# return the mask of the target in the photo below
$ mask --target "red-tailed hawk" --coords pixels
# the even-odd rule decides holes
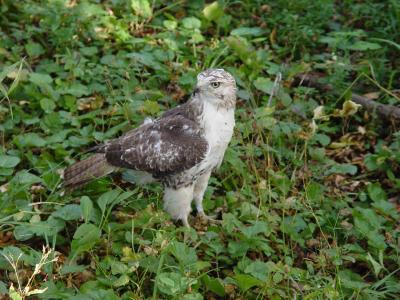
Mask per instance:
[[[70,190],[81,186],[93,179],[101,177],[121,168],[125,168],[143,171],[164,185],[164,209],[176,220],[181,220],[184,225],[189,227],[188,216],[191,210],[191,202],[194,201],[199,215],[206,217],[202,205],[203,196],[207,186],[211,172],[221,164],[226,149],[231,139],[235,123],[234,116],[236,97],[236,82],[232,75],[222,69],[208,69],[198,75],[196,87],[189,101],[166,112],[160,118],[153,120],[147,120],[139,127],[128,132],[119,138],[110,141],[95,148],[97,153],[82,161],[69,166],[64,173],[65,187]]]

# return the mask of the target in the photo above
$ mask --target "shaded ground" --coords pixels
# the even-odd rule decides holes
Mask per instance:
[[[351,101],[351,91],[383,104],[398,105],[399,99],[400,5],[395,1],[270,1],[194,3],[150,1],[14,1],[2,0],[0,4],[0,143],[0,293],[6,299],[151,299],[284,299],[297,297],[308,299],[394,299],[399,297],[399,186],[400,136],[395,121],[376,117]],[[138,187],[127,182],[123,174],[99,180],[72,194],[62,195],[60,169],[85,156],[84,151],[141,123],[146,116],[154,116],[185,101],[194,85],[196,74],[206,67],[224,67],[236,77],[239,88],[235,135],[221,168],[212,179],[206,194],[205,207],[209,214],[217,214],[223,224],[210,226],[192,218],[193,230],[187,231],[173,223],[162,210],[161,189],[158,185]],[[322,85],[330,84],[333,90],[304,86],[302,74],[314,74]],[[273,84],[280,73],[282,77],[279,87]]]

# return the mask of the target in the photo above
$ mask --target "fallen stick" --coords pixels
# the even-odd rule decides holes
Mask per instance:
[[[396,106],[385,104],[381,104],[367,98],[354,93],[352,93],[351,100],[356,103],[361,105],[369,112],[387,120],[392,120],[396,122],[400,122],[400,108]],[[315,88],[318,90],[326,92],[334,92],[333,86],[329,84],[324,84],[317,81],[321,77],[317,75],[307,74],[301,74],[295,77],[295,83],[299,85],[307,86]]]
[[[396,121],[396,122],[400,122],[400,108],[392,105],[385,104],[381,104],[369,99],[353,93],[352,96],[352,101],[363,106],[368,111],[372,113],[375,113],[380,117]]]

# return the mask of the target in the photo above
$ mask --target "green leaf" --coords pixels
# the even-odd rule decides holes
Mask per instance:
[[[309,153],[311,158],[316,160],[320,162],[324,162],[322,161],[326,160],[325,148],[317,148],[309,147],[308,150]]]
[[[273,91],[274,81],[273,83],[270,79],[262,77],[258,77],[253,83],[256,88],[261,91],[267,94],[271,94]]]
[[[307,199],[311,201],[312,202],[316,203],[320,202],[323,198],[324,194],[324,189],[323,185],[320,184],[315,182],[311,182],[311,183],[307,185],[305,189],[307,197]]]
[[[128,266],[125,264],[119,261],[113,260],[111,260],[110,264],[111,268],[111,272],[113,275],[124,274],[128,272],[129,270]]]
[[[329,136],[324,134],[320,134],[319,133],[315,134],[313,138],[323,146],[327,146],[330,142],[331,140]]]
[[[89,3],[89,1],[81,1],[81,2],[78,7],[80,7],[78,9],[84,18],[89,18],[93,16],[102,16],[106,14],[102,7],[96,4]]]
[[[204,300],[203,296],[201,294],[194,292],[189,293],[191,294],[187,294],[185,295],[181,298],[179,299],[184,300]]]
[[[252,95],[251,95],[249,91],[242,89],[244,90],[239,90],[237,93],[238,98],[240,98],[244,100],[250,100]]]
[[[261,107],[254,110],[254,118],[256,119],[258,126],[270,130],[277,122],[278,121],[274,118],[272,116],[274,112],[274,109],[270,107]]]
[[[6,155],[0,155],[0,168],[14,168],[20,162],[20,158],[18,157]]]
[[[245,38],[236,36],[229,36],[226,40],[226,41],[230,48],[232,48],[234,51],[245,64],[253,68],[258,69],[260,66],[260,62],[254,50],[254,48]]]
[[[196,32],[193,32],[191,36],[191,40],[190,40],[191,42],[197,44],[195,43],[199,43],[205,40],[203,36],[200,32],[194,31]]]
[[[71,252],[70,256],[72,260],[79,254],[85,251],[92,249],[95,244],[99,241],[101,234],[101,230],[93,224],[86,224],[86,223],[79,226],[74,235],[73,240],[71,244]]]
[[[244,272],[249,274],[258,279],[264,281],[266,280],[268,275],[271,271],[269,268],[268,264],[259,260],[257,260],[255,261],[250,263],[244,270]]]
[[[52,213],[53,217],[54,217],[60,218],[67,221],[75,220],[79,220],[80,219],[82,215],[80,206],[76,204],[68,204],[70,205],[66,205]]]
[[[278,173],[271,173],[271,180],[274,186],[277,187],[285,196],[290,191],[292,184],[291,180],[290,180],[284,172],[280,172]]]
[[[169,30],[171,30],[171,31],[176,29],[178,24],[175,20],[164,20],[163,23],[164,27]]]
[[[381,200],[373,203],[372,205],[376,210],[385,215],[390,216],[394,218],[397,218],[397,213],[395,205],[386,200]]]
[[[80,290],[83,294],[79,293],[74,297],[69,297],[66,299],[75,300],[121,300],[120,296],[115,294],[112,289],[105,290],[98,280],[90,280],[92,281],[88,281],[81,286]],[[111,284],[109,280],[106,285],[108,286]]]
[[[23,241],[28,239],[36,235],[42,237],[47,237],[45,238],[51,237],[55,235],[62,230],[65,226],[65,221],[55,218],[51,216],[45,221],[40,221],[40,218],[34,218],[40,215],[35,215],[31,218],[30,223],[23,223],[15,227],[14,231],[14,235],[17,240],[21,240]]]
[[[0,176],[11,176],[13,174],[14,170],[11,168],[0,168]]]
[[[86,96],[90,95],[90,91],[89,91],[88,87],[80,83],[76,82],[69,87],[63,90],[63,94],[70,94],[76,97],[79,97]]]
[[[119,287],[127,285],[130,281],[130,277],[128,275],[124,274],[122,275],[116,280],[112,283],[114,287]]]
[[[381,42],[386,43],[394,47],[399,51],[400,51],[400,44],[397,43],[391,40],[387,39],[376,38],[372,38],[369,40],[373,40]]]
[[[0,250],[0,259],[4,259],[4,256],[11,257],[15,262],[20,256],[23,260],[25,256],[25,255],[23,251],[19,248],[14,246],[7,246],[1,249]],[[9,263],[7,262],[6,262],[7,264]]]
[[[51,76],[47,74],[39,73],[31,73],[29,77],[29,79],[30,81],[38,86],[48,85],[52,83],[53,80]]]
[[[331,174],[346,174],[355,175],[357,172],[357,166],[349,164],[335,164],[329,169],[325,172],[326,177],[327,176]]]
[[[47,144],[46,141],[37,134],[35,133],[29,133],[20,135],[14,137],[14,141],[17,145],[18,146],[22,148],[27,147],[43,147]]]
[[[369,153],[370,154],[365,155],[364,159],[364,163],[367,168],[369,171],[373,171],[377,170],[380,166],[380,165],[378,162],[379,157],[378,155]]]
[[[85,266],[81,265],[77,265],[71,264],[73,265],[67,264],[69,265],[65,264],[61,267],[60,272],[61,273],[59,274],[64,275],[71,273],[80,273],[85,271]]]
[[[2,66],[2,71],[0,71],[0,83],[8,76],[13,73],[16,72],[20,65],[20,62],[17,62],[9,66]]]
[[[285,92],[283,89],[279,89],[277,96],[283,105],[287,107],[292,103],[292,99],[289,93]]]
[[[156,283],[159,290],[163,293],[169,295],[177,296],[183,292],[188,288],[190,280],[186,277],[184,277],[178,273],[168,272],[164,272],[166,273],[160,273],[156,278]]]
[[[174,241],[170,246],[170,250],[171,254],[175,256],[175,257],[183,267],[193,268],[198,259],[197,256],[195,249],[192,248],[183,243],[176,241]]]
[[[383,48],[379,45],[380,44],[363,41],[358,41],[349,46],[348,49],[356,51],[360,51],[375,50]]]
[[[92,224],[81,224],[75,232],[73,238],[73,239],[78,240],[82,243],[90,243],[100,237],[101,232],[99,228]]]
[[[241,241],[240,242],[231,240],[233,241],[229,241],[228,247],[228,251],[231,255],[233,257],[241,257],[245,255],[246,254],[250,247],[249,243],[248,243]]]
[[[198,19],[194,17],[187,17],[182,20],[182,24],[184,28],[189,29],[199,29],[201,26],[201,21]]]
[[[159,63],[158,62],[152,53],[147,52],[143,52],[141,53],[131,53],[127,55],[128,57],[133,58],[143,65],[148,66],[156,70],[162,70],[163,68],[163,66]]]
[[[235,280],[238,287],[244,292],[245,292],[249,289],[256,286],[262,286],[262,281],[250,275],[244,274],[238,274],[233,277]]]
[[[361,276],[349,270],[344,270],[338,272],[340,282],[343,286],[347,288],[356,290],[360,290],[368,286],[368,284],[364,282]]]
[[[13,300],[23,300],[22,296],[17,292],[13,285],[11,285],[9,289],[9,297]]]
[[[221,8],[218,1],[216,1],[208,5],[203,9],[203,13],[206,19],[210,21],[214,21],[218,19],[219,19],[222,15],[223,17],[224,11],[222,7]]]
[[[17,183],[21,185],[29,185],[42,182],[42,179],[39,177],[30,173],[26,170],[22,170],[16,174],[12,180],[12,181]]]
[[[153,14],[152,9],[148,0],[131,0],[131,6],[136,15],[140,16],[144,18],[150,18],[152,15]]]
[[[41,54],[45,53],[44,49],[41,44],[37,43],[30,42],[24,46],[29,56],[34,57],[40,56]]]
[[[280,227],[282,231],[283,232],[288,234],[292,237],[291,238],[300,243],[304,242],[302,237],[300,233],[307,228],[307,224],[302,217],[298,214],[294,215],[296,216],[292,216],[284,217],[283,222],[282,222]]]
[[[266,222],[262,221],[252,221],[253,225],[252,226],[248,226],[241,228],[242,233],[248,238],[254,237],[261,233],[268,234],[270,231]]]
[[[374,248],[382,251],[386,249],[387,247],[384,235],[377,231],[369,231],[366,236],[368,240],[368,245]]]
[[[88,196],[82,196],[80,200],[80,207],[82,215],[85,221],[85,223],[88,223],[90,220],[93,210],[93,204],[91,200]]]
[[[0,296],[4,295],[8,293],[6,284],[2,281],[0,279]]]
[[[42,98],[40,101],[40,105],[43,110],[47,113],[54,111],[54,110],[56,107],[56,105],[54,101],[50,99],[46,98]]]
[[[143,110],[148,114],[152,115],[156,115],[160,110],[160,106],[157,101],[146,100],[143,104]]]
[[[22,224],[24,225],[19,225],[14,228],[13,234],[16,240],[21,241],[25,241],[33,237],[34,235],[33,229],[30,225]]]
[[[104,214],[106,209],[107,205],[110,205],[113,201],[117,200],[118,196],[120,195],[120,191],[116,189],[107,192],[101,195],[97,201],[97,203],[101,210],[102,214]]]
[[[258,27],[240,27],[231,31],[231,35],[238,36],[260,36],[264,34],[265,32],[266,31]]]
[[[371,247],[382,250],[387,247],[384,236],[380,232],[380,231],[385,220],[384,218],[376,214],[374,210],[367,208],[356,207],[353,211],[353,215],[355,227],[358,231],[363,237],[368,239],[368,243]]]
[[[387,196],[386,192],[382,189],[380,184],[378,183],[372,183],[368,185],[367,189],[369,197],[374,201],[376,201],[387,200]]]
[[[96,47],[82,47],[81,49],[80,47],[80,52],[84,55],[89,57],[94,55],[98,53],[98,48]]]
[[[283,274],[280,272],[276,272],[273,276],[273,282],[276,284],[280,284],[278,283],[282,282],[283,278]]]
[[[179,286],[179,283],[174,281],[169,275],[171,275],[168,273],[162,273],[157,276],[157,280],[158,286],[162,292],[172,295],[177,293],[180,290],[176,287]]]
[[[221,297],[225,296],[225,290],[224,286],[219,278],[213,278],[206,274],[202,278],[202,280],[207,289],[211,291]]]
[[[382,269],[384,269],[384,266],[383,266],[376,261],[368,251],[367,257],[366,255],[366,260],[370,262],[373,268],[375,276],[378,277]]]

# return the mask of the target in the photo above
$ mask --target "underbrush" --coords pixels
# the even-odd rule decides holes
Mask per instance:
[[[219,2],[111,1],[0,1],[0,222],[0,294],[6,299],[227,299],[395,299],[400,296],[399,219],[399,191],[400,135],[394,120],[378,118],[352,101],[352,92],[384,104],[398,105],[399,101],[400,5],[395,1],[270,1]],[[128,182],[130,174],[123,173],[98,180],[71,194],[63,194],[61,172],[67,165],[85,157],[87,149],[137,126],[148,116],[154,117],[186,100],[195,83],[197,73],[208,67],[223,67],[236,77],[238,88],[235,134],[220,169],[212,177],[205,196],[205,211],[222,219],[221,225],[206,225],[192,216],[190,231],[173,223],[162,209],[162,188],[156,184],[139,187]],[[303,84],[304,74],[313,74],[321,84],[333,87],[330,91]]]

